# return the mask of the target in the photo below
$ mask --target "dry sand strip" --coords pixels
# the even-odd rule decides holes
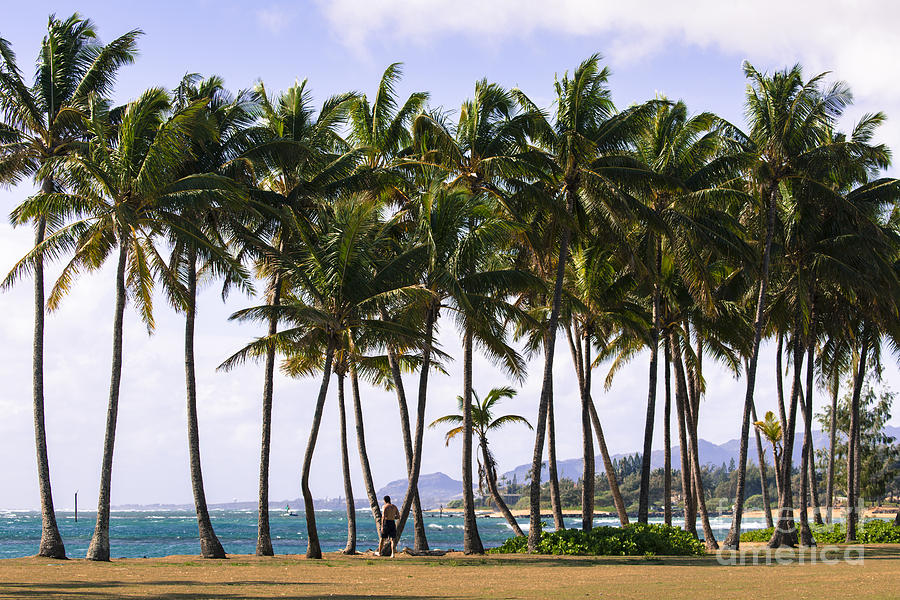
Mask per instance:
[[[120,559],[107,563],[92,563],[82,560],[57,561],[34,558],[0,560],[0,598],[109,599],[155,598],[170,600],[339,598],[344,599],[381,598],[418,599],[481,598],[791,598],[897,598],[900,594],[900,545],[865,547],[863,563],[840,562],[836,564],[810,563],[810,553],[804,552],[804,562],[785,565],[721,566],[715,557],[646,559],[642,558],[505,556],[467,557],[457,554],[429,558],[400,556],[394,559],[329,554],[320,562],[293,556],[266,558],[236,555],[221,561],[208,561],[188,556],[142,559]]]

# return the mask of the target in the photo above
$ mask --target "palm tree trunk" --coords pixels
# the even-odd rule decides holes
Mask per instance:
[[[328,389],[334,356],[335,342],[329,339],[326,351],[322,380],[315,408],[301,473],[301,486],[304,503],[308,537],[308,546],[306,554],[307,558],[321,559],[322,555],[317,531],[313,497],[309,487],[309,476],[313,457]]]
[[[462,470],[464,525],[464,546],[463,550],[465,554],[484,554],[484,549],[478,532],[474,506],[474,499],[472,465],[472,436],[473,432],[472,411],[472,402],[473,334],[467,327],[463,339],[464,362],[463,381],[464,388],[463,395],[463,431],[462,454]]]
[[[694,490],[704,532],[704,544],[708,550],[718,549],[718,544],[715,538],[709,519],[705,498],[705,491],[703,487],[698,448],[697,417],[693,412],[690,400],[685,393],[684,397],[686,401],[682,403],[685,414],[685,421],[688,425],[687,429],[690,454],[691,480],[693,490]],[[675,348],[674,354],[676,381],[676,389],[680,380],[683,388],[687,387],[680,350]]]
[[[829,430],[829,447],[827,472],[826,507],[826,523],[831,525],[833,517],[834,489],[835,463],[835,449],[837,425],[837,405],[840,388],[840,371],[835,368],[831,391],[832,395],[831,402],[831,416]]]
[[[591,360],[591,331],[588,327],[584,341],[584,384],[581,396],[582,406],[583,465],[582,484],[582,531],[588,531],[592,530],[595,493],[594,487],[595,467],[595,461],[590,413],[591,375],[592,371]]]
[[[49,558],[65,559],[66,555],[63,541],[59,532],[54,510],[51,486],[44,413],[43,356],[45,310],[44,293],[43,256],[38,256],[34,268],[34,321],[33,344],[33,417],[41,510],[42,528],[38,556]],[[35,235],[35,246],[40,245],[44,240],[47,222],[41,217],[36,224]],[[47,178],[42,181],[42,193],[48,194],[53,192],[53,181]]]
[[[410,431],[410,422],[407,401],[400,368],[393,347],[388,346],[387,351],[388,360],[398,401],[402,434],[407,468],[407,477],[411,473],[413,460],[413,448]],[[420,500],[416,484],[412,491],[413,497],[414,549],[418,552],[425,552],[429,550]],[[382,313],[383,319],[387,320],[387,313]]]
[[[271,539],[268,506],[270,447],[271,449],[271,429],[274,383],[275,345],[271,344],[266,350],[262,412],[261,442],[258,497],[258,508],[257,541],[255,555],[260,556],[274,556],[274,551]],[[280,301],[282,282],[281,273],[276,273],[272,280],[270,306],[275,307],[280,306]],[[268,336],[274,336],[277,332],[278,319],[273,315],[269,321]]]
[[[565,225],[560,238],[559,253],[550,314],[548,320],[544,346],[545,356],[541,391],[536,422],[535,441],[531,467],[530,498],[530,522],[528,538],[528,552],[536,552],[541,534],[540,490],[541,486],[541,466],[544,442],[545,424],[552,395],[553,382],[552,377],[553,361],[565,266],[568,256],[568,246],[571,232]],[[572,189],[567,189],[567,213],[573,210],[575,197]]]
[[[665,343],[664,350],[664,360],[665,364],[664,379],[665,389],[664,412],[664,524],[671,526],[672,522],[672,480],[671,457],[671,360],[669,346]]]
[[[337,372],[339,416],[341,461],[347,519],[347,542],[342,554],[351,555],[356,555],[356,511],[350,471],[348,446],[347,441],[347,433],[345,399],[345,376],[344,371]]]
[[[684,507],[684,529],[697,538],[695,509],[692,502],[692,492],[691,461],[689,452],[686,432],[685,411],[684,406],[688,399],[679,363],[680,359],[673,334],[668,332],[667,337],[671,355],[675,360],[675,387],[676,413],[678,422],[680,459],[680,472],[682,484],[682,496]]]
[[[225,559],[226,554],[214,531],[207,507],[202,475],[197,408],[194,343],[196,312],[197,278],[196,267],[197,259],[196,250],[192,248],[188,251],[187,262],[187,298],[188,302],[185,320],[185,366],[188,430],[188,441],[190,460],[191,483],[198,523],[198,529],[202,558]]]
[[[817,479],[814,462],[815,453],[812,440],[811,425],[810,425],[810,433],[804,433],[804,448],[809,458],[807,462],[807,467],[804,472],[804,477],[808,478],[808,491],[813,510],[814,520],[817,525],[822,525],[823,522],[819,505],[819,499],[817,485]],[[803,388],[801,388],[801,396],[800,403],[801,415],[804,420],[804,428],[807,418],[807,406],[811,407],[813,402],[813,383],[809,383],[811,376],[807,377],[808,382],[806,390],[806,399],[803,398]],[[814,363],[814,355],[810,358],[808,355],[807,362],[807,369],[809,369],[809,365]],[[808,349],[808,353],[814,352],[814,346],[812,350]],[[809,417],[811,423],[812,414],[810,412]]]
[[[548,453],[548,476],[551,510],[554,520],[554,526],[557,531],[565,529],[560,498],[557,465],[555,433],[555,417],[553,391],[551,387],[548,405],[547,419]]]
[[[783,428],[787,426],[787,421],[785,409],[783,386],[783,367],[782,360],[783,354],[784,334],[779,331],[778,336],[776,359],[776,381],[779,418]]]
[[[658,372],[658,328],[660,299],[658,287],[654,284],[653,295],[652,321],[649,331],[650,353],[649,380],[649,387],[645,423],[639,501],[638,522],[647,524],[649,509],[651,459]]]
[[[764,451],[759,430],[754,428],[755,435],[761,486],[761,493],[762,495],[767,528],[774,527],[773,523],[768,486],[767,472]],[[752,418],[754,422],[758,421],[755,402],[751,404]],[[775,470],[777,476],[777,466]]]
[[[797,543],[797,532],[793,517],[793,498],[791,481],[792,471],[792,452],[794,440],[794,433],[799,394],[802,366],[804,358],[800,341],[800,316],[798,307],[798,312],[795,318],[794,339],[793,379],[792,383],[788,421],[783,429],[783,449],[780,461],[781,471],[781,489],[779,501],[779,517],[772,537],[768,543],[770,548],[776,548],[785,546],[794,547]]]
[[[499,492],[497,484],[497,478],[496,469],[487,447],[487,440],[482,438],[479,443],[482,453],[482,459],[484,463],[486,471],[489,490],[493,501],[517,537],[524,537],[524,533]]]
[[[847,496],[846,543],[855,542],[858,519],[858,507],[859,499],[857,494],[858,486],[858,467],[859,457],[858,453],[860,399],[862,387],[866,372],[866,366],[869,340],[864,327],[862,341],[854,381],[854,387],[851,399],[850,422],[848,441]]]
[[[772,239],[775,222],[775,191],[770,194],[767,211],[766,239],[763,253],[761,274],[755,314],[753,343],[749,363],[746,370],[747,384],[742,419],[738,466],[738,478],[732,523],[724,544],[725,549],[739,549],[746,480],[746,472],[750,416],[753,405],[760,344],[764,325]],[[781,381],[780,370],[777,381]]]
[[[355,366],[351,365],[350,370],[354,409],[357,444],[365,487],[375,523],[376,529],[380,540],[381,528],[381,512],[373,480],[366,446],[363,415],[361,405],[357,372]]]
[[[111,480],[119,395],[122,369],[123,326],[126,299],[125,276],[129,240],[123,233],[119,241],[119,255],[116,274],[116,296],[114,314],[113,339],[111,377],[99,491],[97,517],[94,532],[86,555],[87,559],[97,561],[108,561],[110,557],[109,524]]]
[[[438,316],[439,307],[431,305],[426,309],[425,322],[425,334],[418,393],[415,436],[413,454],[412,468],[409,473],[407,490],[400,513],[400,518],[397,524],[396,542],[398,543],[410,511],[414,497],[417,492],[417,484],[421,465],[421,461],[428,379],[431,361],[431,354],[433,343],[434,326]]]
[[[800,487],[800,515],[799,542],[802,547],[816,546],[809,526],[808,511],[808,500],[810,483],[808,477],[810,456],[811,418],[811,412],[802,406],[801,415],[804,421],[804,439],[801,452]],[[814,348],[811,342],[812,334],[807,343],[806,388],[808,394],[806,402],[801,402],[801,405],[809,403],[812,399],[812,391],[814,371]]]

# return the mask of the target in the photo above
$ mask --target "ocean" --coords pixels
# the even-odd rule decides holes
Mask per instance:
[[[196,515],[191,511],[112,511],[110,524],[111,556],[115,558],[199,554]],[[0,511],[0,559],[36,555],[40,539],[41,525],[40,513],[36,511]],[[210,514],[217,535],[228,554],[253,554],[255,550],[257,514],[255,510],[212,510]],[[307,542],[305,520],[301,511],[294,517],[283,516],[283,511],[273,509],[270,513],[270,526],[274,551],[278,554],[305,554]],[[95,514],[79,512],[77,523],[72,512],[57,511],[57,519],[69,557],[84,557],[93,531]],[[433,549],[462,549],[463,522],[461,517],[452,516],[425,516],[429,546]],[[344,549],[346,539],[346,515],[344,511],[316,511],[318,533],[322,550],[328,552]],[[485,548],[498,546],[512,534],[503,518],[478,518],[479,533]],[[358,509],[357,514],[357,551],[376,549],[378,543],[376,529],[369,509]],[[730,517],[715,517],[711,522],[718,540],[724,539],[730,525]],[[413,546],[413,529],[411,518],[404,531],[399,547]],[[744,517],[743,530],[764,527],[764,520]],[[595,525],[619,525],[616,518],[595,518]],[[566,519],[566,526],[581,527],[580,518]],[[523,529],[527,529],[527,519],[520,519]],[[676,519],[672,524],[681,525]]]

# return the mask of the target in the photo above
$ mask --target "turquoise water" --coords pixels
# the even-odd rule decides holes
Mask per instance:
[[[188,511],[113,511],[110,523],[111,557],[149,557],[199,554],[195,513]],[[41,530],[40,513],[32,511],[0,511],[0,559],[33,555],[37,552]],[[257,511],[212,510],[211,515],[216,534],[229,554],[251,554],[255,552]],[[280,509],[270,512],[270,526],[274,549],[277,554],[300,554],[305,552],[307,542],[305,520],[301,512],[297,517],[283,517]],[[57,518],[68,556],[81,558],[86,552],[94,526],[94,514],[80,512],[77,524],[72,512],[57,512]],[[425,516],[429,546],[433,549],[462,549],[462,518]],[[317,528],[322,549],[326,552],[344,549],[346,540],[346,514],[342,511],[317,511]],[[503,518],[478,518],[479,533],[485,547],[498,546],[512,534]],[[377,547],[377,535],[370,511],[361,509],[357,513],[357,548],[361,551]],[[722,540],[730,525],[730,517],[716,517],[712,522],[717,538]],[[414,545],[411,519],[404,531],[400,547]],[[765,526],[762,519],[743,519],[744,530]],[[618,525],[618,519],[596,518],[595,525]],[[567,526],[580,527],[580,518],[566,519]],[[520,521],[527,530],[527,520]]]

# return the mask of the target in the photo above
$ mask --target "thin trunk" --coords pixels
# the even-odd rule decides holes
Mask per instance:
[[[524,537],[524,533],[502,497],[497,486],[497,478],[496,469],[487,447],[487,440],[483,438],[480,441],[480,447],[482,451],[482,458],[486,471],[486,477],[490,493],[493,501],[517,537]]]
[[[692,424],[688,432],[688,441],[690,449],[692,475],[691,479],[704,532],[704,544],[708,550],[714,550],[719,548],[710,523],[705,498],[705,491],[703,486],[698,447],[698,436],[696,426],[698,418],[694,411],[690,399],[683,403],[685,412],[685,421]],[[676,379],[684,378],[683,364],[679,349],[675,348],[675,359]],[[699,394],[699,387],[697,393]]]
[[[761,486],[761,492],[762,496],[767,528],[773,527],[773,521],[768,486],[767,471],[765,461],[765,454],[759,430],[754,427]],[[758,421],[755,402],[751,404],[752,418],[754,422]]]
[[[649,381],[649,387],[645,421],[639,501],[638,522],[647,524],[649,509],[651,460],[653,432],[654,426],[656,397],[658,373],[658,320],[660,299],[658,288],[654,285],[653,296],[652,321],[649,332],[650,352]]]
[[[530,496],[530,526],[528,536],[528,552],[536,552],[541,534],[540,489],[541,487],[541,466],[544,442],[545,424],[552,395],[552,373],[556,334],[558,323],[564,274],[568,255],[568,246],[570,234],[568,227],[564,227],[561,237],[554,289],[544,346],[545,354],[541,394],[538,409],[537,423],[531,469]],[[567,193],[567,210],[570,214],[574,206],[574,194],[570,189]]]
[[[804,357],[800,340],[800,316],[798,307],[798,312],[795,318],[793,360],[793,375],[787,424],[783,429],[783,449],[780,461],[781,473],[781,489],[779,501],[779,517],[772,537],[768,543],[770,548],[776,548],[784,546],[795,547],[798,541],[793,515],[793,498],[791,481],[792,471],[792,453],[801,378],[801,373]]]
[[[341,461],[347,519],[347,540],[342,554],[352,555],[356,554],[356,511],[350,471],[348,446],[347,441],[347,433],[345,399],[345,374],[343,370],[337,373],[339,416]]]
[[[725,549],[739,549],[746,480],[746,469],[751,410],[753,409],[757,367],[760,347],[765,318],[766,296],[768,285],[770,258],[775,215],[775,191],[770,194],[767,216],[766,235],[759,288],[757,299],[754,324],[754,335],[750,358],[746,371],[747,384],[742,419],[738,466],[738,478],[732,523],[724,544]],[[780,395],[781,377],[779,368],[778,381]],[[780,340],[779,342],[779,358],[780,354]]]
[[[188,303],[185,320],[185,369],[188,425],[188,440],[192,489],[198,523],[199,536],[202,557],[218,559],[225,558],[226,554],[214,531],[208,511],[202,475],[199,435],[199,422],[197,412],[196,383],[194,349],[194,340],[196,312],[197,279],[196,266],[197,258],[195,249],[190,249],[187,258],[187,295]]]
[[[866,365],[868,349],[868,338],[864,329],[862,336],[863,337],[855,374],[853,394],[851,399],[850,428],[848,439],[847,498],[846,543],[855,542],[858,519],[858,509],[859,499],[857,494],[858,486],[858,468],[859,456],[858,452],[860,399],[862,387],[866,372]]]
[[[812,330],[812,325],[810,325],[810,334],[807,343],[806,387],[807,395],[802,412],[802,416],[804,420],[804,440],[801,452],[800,487],[800,523],[799,540],[802,547],[816,546],[809,526],[808,511],[808,498],[810,491],[809,464],[812,459],[811,452],[812,393],[814,372],[814,348]]]
[[[782,360],[783,354],[784,334],[779,331],[778,336],[776,359],[776,381],[779,418],[783,429],[787,424],[785,408],[783,386],[783,378],[784,374]]]
[[[591,332],[589,327],[584,340],[583,352],[584,356],[584,385],[581,393],[582,407],[581,411],[583,446],[582,503],[582,531],[591,531],[593,522],[594,498],[594,476],[595,472],[593,438],[590,415],[591,373]]]
[[[664,412],[664,523],[671,526],[672,522],[672,480],[671,457],[671,358],[668,343],[664,348],[664,358],[665,366],[664,377],[665,389]]]
[[[274,552],[270,533],[268,496],[269,486],[269,468],[271,441],[272,410],[274,385],[275,345],[271,344],[266,350],[263,397],[258,499],[258,514],[256,556],[273,556]],[[272,279],[270,306],[275,307],[280,305],[282,281],[281,274],[277,272]],[[277,317],[271,316],[269,322],[268,333],[270,337],[276,335],[278,322]]]
[[[123,325],[126,296],[126,282],[125,277],[129,239],[123,234],[119,240],[119,254],[116,275],[116,294],[114,318],[111,376],[99,491],[97,517],[94,532],[86,555],[87,559],[97,561],[108,561],[110,557],[109,524],[111,483],[119,394],[122,370]]]
[[[620,522],[622,526],[628,525],[629,521],[622,496],[618,485],[614,466],[606,445],[605,439],[598,415],[590,393],[590,386],[587,387],[587,401],[590,419],[596,436],[602,459],[604,463],[604,469]],[[592,368],[591,361],[583,361],[583,354],[580,343],[576,345],[575,338],[570,328],[566,326],[566,332],[580,388],[584,388],[584,372]],[[578,331],[576,327],[576,336]]]
[[[688,450],[688,445],[686,432],[685,405],[688,400],[683,377],[681,373],[679,352],[675,345],[674,335],[669,331],[667,335],[671,354],[674,359],[676,412],[678,422],[681,466],[680,472],[682,483],[682,495],[684,507],[684,529],[694,536],[698,538],[696,528],[696,515],[691,501],[692,495],[691,459]]]
[[[394,349],[389,346],[387,350],[388,360],[398,401],[401,426],[408,477],[412,469],[413,457],[413,448],[410,430],[410,424],[407,401],[400,368]],[[413,506],[412,510],[414,527],[414,549],[419,552],[424,552],[429,550],[417,486],[413,490]],[[383,313],[383,318],[387,319],[386,313]]]
[[[828,458],[826,498],[827,502],[826,509],[826,523],[831,525],[833,517],[834,489],[835,463],[835,448],[837,425],[837,406],[840,388],[840,371],[835,368],[831,391],[832,396],[831,401],[831,415],[829,431],[829,449]]]
[[[464,360],[463,383],[464,387],[463,396],[463,429],[462,462],[463,506],[464,515],[463,550],[465,554],[484,554],[484,549],[478,533],[474,505],[474,499],[472,465],[472,436],[473,432],[472,411],[472,403],[473,385],[472,381],[473,355],[473,333],[467,329],[464,334],[463,340]]]
[[[557,531],[565,529],[560,498],[557,462],[555,432],[555,416],[553,392],[551,388],[548,406],[547,420],[548,452],[548,475],[551,510],[554,520],[554,526]]]
[[[813,516],[815,524],[820,525],[824,524],[821,513],[818,491],[818,479],[816,473],[814,461],[815,451],[812,439],[811,426],[810,422],[810,431],[804,434],[804,443],[809,458],[804,476],[808,478],[808,489],[813,512]],[[801,414],[804,420],[804,427],[806,427],[806,421],[808,416],[811,423],[812,413],[807,416],[807,407],[813,406],[813,383],[809,383],[810,377],[808,375],[808,384],[806,390],[806,399],[804,400],[801,393],[801,398],[800,402]],[[807,370],[810,364],[814,365],[814,354],[807,358]],[[814,348],[811,350],[808,349],[808,353],[813,354]]]
[[[417,485],[421,464],[422,447],[425,423],[425,413],[429,372],[431,367],[431,356],[433,341],[434,326],[438,315],[438,306],[428,306],[425,317],[425,344],[422,351],[422,362],[419,383],[412,468],[409,473],[407,490],[400,513],[400,518],[397,523],[397,531],[396,542],[398,542],[410,512],[413,500],[417,493]]]
[[[351,365],[350,371],[354,410],[357,444],[365,487],[370,506],[379,538],[381,533],[381,511],[372,476],[365,438],[364,423],[360,397],[358,378],[355,366]]]
[[[34,320],[33,343],[33,416],[41,511],[42,528],[38,556],[49,558],[65,559],[66,555],[63,541],[58,529],[52,497],[44,413],[43,356],[45,309],[44,290],[43,257],[39,255],[34,266]],[[47,222],[41,217],[36,224],[35,235],[35,246],[40,245],[44,240]],[[53,182],[48,178],[43,180],[41,190],[45,195],[53,192]]]
[[[314,412],[307,445],[305,452],[301,475],[301,488],[304,502],[305,516],[307,526],[308,542],[306,557],[317,559],[322,558],[317,529],[313,497],[309,487],[309,478],[312,460],[315,449],[332,369],[335,349],[335,344],[333,340],[329,339],[326,351],[322,380]]]

